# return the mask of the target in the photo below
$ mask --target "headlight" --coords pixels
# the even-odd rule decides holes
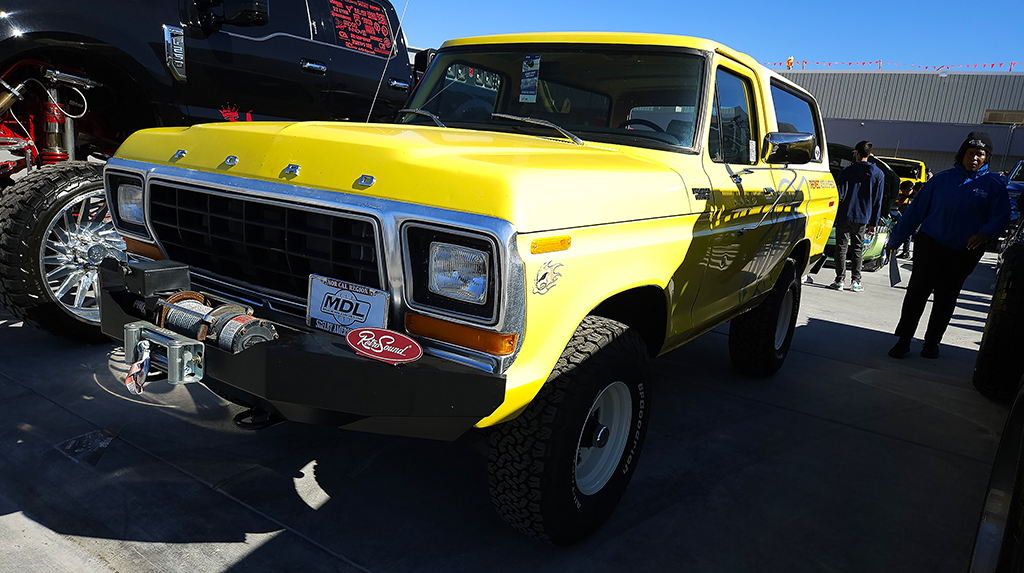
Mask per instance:
[[[404,258],[407,300],[410,308],[486,325],[497,323],[502,296],[502,281],[499,249],[496,240],[492,236],[479,232],[432,225],[425,223],[409,223],[403,226]]]
[[[430,246],[428,282],[430,291],[443,296],[480,305],[485,304],[487,300],[488,282],[488,255],[484,252],[447,243],[432,242]]]
[[[127,183],[120,183],[117,187],[117,202],[118,214],[121,220],[125,222],[140,225],[144,225],[143,201],[143,190],[141,186]]]

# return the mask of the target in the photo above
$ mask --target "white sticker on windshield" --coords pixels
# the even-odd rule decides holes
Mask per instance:
[[[750,139],[748,149],[749,147],[749,163],[757,163],[757,142]]]
[[[528,55],[524,57],[521,82],[519,101],[527,103],[535,103],[537,96],[539,72],[541,57],[540,55]]]

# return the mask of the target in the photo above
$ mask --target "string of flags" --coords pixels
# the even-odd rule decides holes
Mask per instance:
[[[762,62],[765,67],[784,67],[791,70],[796,66],[803,70],[810,65],[821,66],[829,69],[838,68],[858,68],[862,69],[868,67],[882,69],[883,61],[881,60],[854,62],[841,61],[832,62],[799,60],[790,57],[784,62]],[[946,65],[934,65],[924,66],[916,64],[904,64],[887,61],[885,65],[897,68],[931,70],[937,71],[944,70],[963,70],[1004,71],[1011,72],[1018,62],[1007,62],[974,64]]]

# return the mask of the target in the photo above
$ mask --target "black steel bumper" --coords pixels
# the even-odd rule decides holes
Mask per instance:
[[[394,366],[357,355],[338,335],[280,328],[280,339],[255,345],[237,354],[231,354],[211,344],[205,345],[203,384],[232,401],[275,413],[288,420],[380,433],[453,440],[496,409],[504,399],[505,379],[448,361],[426,355],[415,362]],[[128,286],[119,269],[103,268],[101,274],[100,302],[102,331],[109,336],[124,341],[124,325],[144,319],[146,299],[135,285]]]

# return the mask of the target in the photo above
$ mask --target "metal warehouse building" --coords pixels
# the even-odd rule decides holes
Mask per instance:
[[[869,140],[874,144],[876,155],[905,157],[924,161],[934,173],[952,167],[954,154],[969,131],[987,131],[992,137],[996,151],[991,163],[992,170],[1011,170],[1024,156],[1024,133],[1014,133],[1024,122],[1024,73],[893,71],[788,71],[779,72],[815,95],[823,113],[828,141],[852,145],[861,140]]]

